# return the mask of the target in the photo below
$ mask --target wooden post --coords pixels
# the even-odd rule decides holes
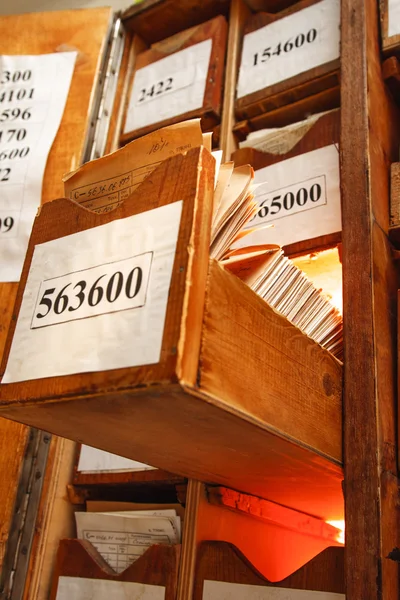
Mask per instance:
[[[397,276],[387,235],[389,223],[389,165],[398,155],[398,116],[382,80],[378,28],[378,3],[374,0],[342,0],[342,80],[341,179],[343,212],[344,322],[345,356],[344,367],[344,433],[346,528],[346,600],[393,600],[399,597],[398,566],[386,557],[392,548],[399,545],[396,512],[398,489],[396,451],[396,304]]]

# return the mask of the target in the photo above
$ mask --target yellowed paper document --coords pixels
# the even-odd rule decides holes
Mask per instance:
[[[98,213],[103,213],[111,211],[129,197],[151,172],[165,160],[175,155],[185,153],[193,148],[204,145],[199,119],[194,119],[163,128],[131,142],[116,152],[85,164],[76,171],[65,176],[64,181],[65,195],[88,209]]]

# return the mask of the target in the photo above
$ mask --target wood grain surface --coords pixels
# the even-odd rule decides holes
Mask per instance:
[[[229,0],[146,0],[138,5],[134,5],[126,10],[122,15],[125,27],[138,35],[148,44],[153,44],[184,30],[202,23],[220,14],[227,16],[229,12]]]
[[[400,48],[400,33],[398,34],[389,36],[389,0],[379,0],[380,18],[382,49],[385,55],[389,55],[394,54],[398,52]]]
[[[245,140],[250,132],[266,128],[284,127],[291,124],[305,119],[312,114],[325,111],[332,110],[339,107],[340,101],[340,87],[336,86],[301,99],[289,104],[247,120],[237,122],[232,129],[239,142]]]
[[[235,123],[235,110],[236,84],[240,63],[242,42],[245,24],[247,19],[251,13],[244,0],[231,0],[230,6],[228,39],[224,89],[223,110],[221,123],[220,146],[223,152],[223,161],[228,161],[234,151],[237,147],[237,141],[234,135],[233,130]]]
[[[165,600],[175,600],[179,565],[180,546],[153,545],[127,569],[118,575],[112,570],[93,546],[88,541],[71,539],[65,539],[60,542],[57,557],[57,561],[50,598],[50,600],[55,600],[57,592],[58,578],[62,576],[105,580],[123,582],[134,582],[165,587]]]
[[[79,164],[83,152],[87,127],[87,117],[92,101],[92,90],[98,75],[97,72],[111,17],[111,9],[105,8],[92,10],[68,11],[59,13],[56,20],[53,12],[4,16],[0,17],[0,54],[37,54],[78,49],[78,56],[62,121],[51,150],[46,167],[42,192],[42,204],[63,194],[62,175]],[[8,534],[28,431],[26,427],[1,419],[0,424],[0,569]],[[0,356],[2,355],[6,336],[12,316],[17,290],[17,283],[0,283]],[[90,36],[87,32],[87,21],[90,19],[91,27]],[[16,30],[24,32],[23,36],[15,35]]]
[[[221,15],[189,30],[183,31],[136,55],[135,66],[129,85],[128,98],[131,94],[136,71],[194,45],[202,42],[207,39],[211,39],[212,44],[202,106],[197,109],[184,112],[180,114],[136,129],[122,134],[120,143],[125,143],[135,138],[140,137],[160,128],[191,118],[201,118],[202,132],[211,131],[220,121],[222,106],[222,98],[227,37],[228,26],[225,18]],[[169,102],[168,95],[164,101]],[[127,105],[126,110],[130,110]]]
[[[235,410],[260,424],[265,423],[270,430],[340,464],[342,459],[342,443],[341,364],[328,352],[304,335],[255,294],[250,292],[245,284],[212,261],[210,267],[207,291],[198,382],[200,389],[224,404],[227,410]]]
[[[389,162],[398,159],[399,137],[398,112],[384,86],[380,61],[378,4],[373,0],[343,0],[341,24],[342,38],[342,78],[341,185],[342,189],[344,296],[344,432],[346,531],[346,595],[347,599],[390,600],[399,597],[399,577],[397,564],[386,558],[394,546],[400,546],[396,505],[398,496],[396,430],[396,302],[398,279],[387,235],[389,223]]]
[[[260,90],[251,93],[236,100],[235,111],[238,119],[250,119],[256,116],[295,102],[328,89],[337,87],[339,83],[339,70],[340,60],[338,59],[313,68]],[[302,0],[278,13],[258,13],[250,17],[244,29],[244,34],[252,32],[310,6],[314,4],[320,0]]]
[[[221,542],[204,541],[200,544],[196,568],[193,600],[202,600],[204,580],[221,581],[237,584],[243,584],[259,586],[270,586],[308,590],[327,591],[344,594],[344,548],[328,548],[291,575],[278,583],[273,584],[261,576],[248,561],[244,555],[233,545]]]

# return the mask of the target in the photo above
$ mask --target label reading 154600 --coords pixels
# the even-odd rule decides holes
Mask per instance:
[[[242,98],[250,94],[291,78],[315,68],[337,60],[340,53],[340,0],[320,0],[307,7],[285,16],[244,36],[237,90],[237,97]]]
[[[146,295],[152,264],[153,252],[148,252],[137,256],[52,278],[41,282],[31,324],[31,329],[38,328],[119,311],[142,307],[146,302]]]

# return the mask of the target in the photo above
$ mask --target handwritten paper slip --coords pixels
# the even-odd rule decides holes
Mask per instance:
[[[388,0],[388,37],[400,34],[400,0]]]
[[[331,110],[315,114],[301,121],[290,124],[282,128],[271,128],[250,132],[247,136],[246,140],[239,142],[239,148],[245,148],[247,147],[256,149],[262,152],[278,155],[286,154],[294,148],[306,134],[310,131],[320,118],[328,114],[332,114],[336,111]]]
[[[337,146],[333,144],[328,146],[308,152],[255,171],[254,183],[261,184],[256,188],[255,199],[258,203],[257,215],[245,227],[256,229],[240,241],[234,244],[234,248],[267,243],[272,244],[285,245],[341,231],[340,183],[339,168],[339,151]],[[266,229],[265,224],[272,224],[273,227]]]
[[[82,445],[81,447],[77,470],[81,473],[100,473],[127,472],[149,470],[155,469],[154,467],[110,453],[86,445]]]
[[[98,371],[159,363],[166,311],[182,208],[182,200],[171,204],[35,246],[3,383],[78,373]]]
[[[123,571],[146,551],[152,544],[175,544],[180,543],[180,536],[174,525],[173,517],[135,516],[127,516],[93,513],[76,512],[77,538],[89,541],[98,551],[107,563],[119,574]]]
[[[117,600],[164,600],[165,596],[165,588],[161,586],[157,586],[139,583],[73,577],[59,576],[56,600]]]
[[[285,588],[279,588],[267,586],[257,586],[205,580],[203,591],[203,600],[345,600],[345,595],[337,593],[319,591],[301,590]]]
[[[60,124],[68,94],[77,54],[76,51],[34,56],[0,56],[0,281],[10,282],[19,280],[35,215],[41,202],[43,176],[49,152]]]
[[[134,77],[127,113],[124,131],[125,133],[201,108],[203,104],[212,47],[212,40],[208,39],[152,63],[136,71]]]
[[[289,15],[244,36],[242,53],[237,90],[237,98],[242,97],[275,84],[316,67],[338,59],[340,54],[340,0],[322,0],[322,1]]]
[[[86,164],[76,171],[64,176],[65,195],[87,208],[97,213],[103,213],[112,210],[130,196],[151,172],[166,159],[177,154],[182,154],[193,148],[203,145],[203,138],[199,118],[163,128],[132,142],[113,153]]]

